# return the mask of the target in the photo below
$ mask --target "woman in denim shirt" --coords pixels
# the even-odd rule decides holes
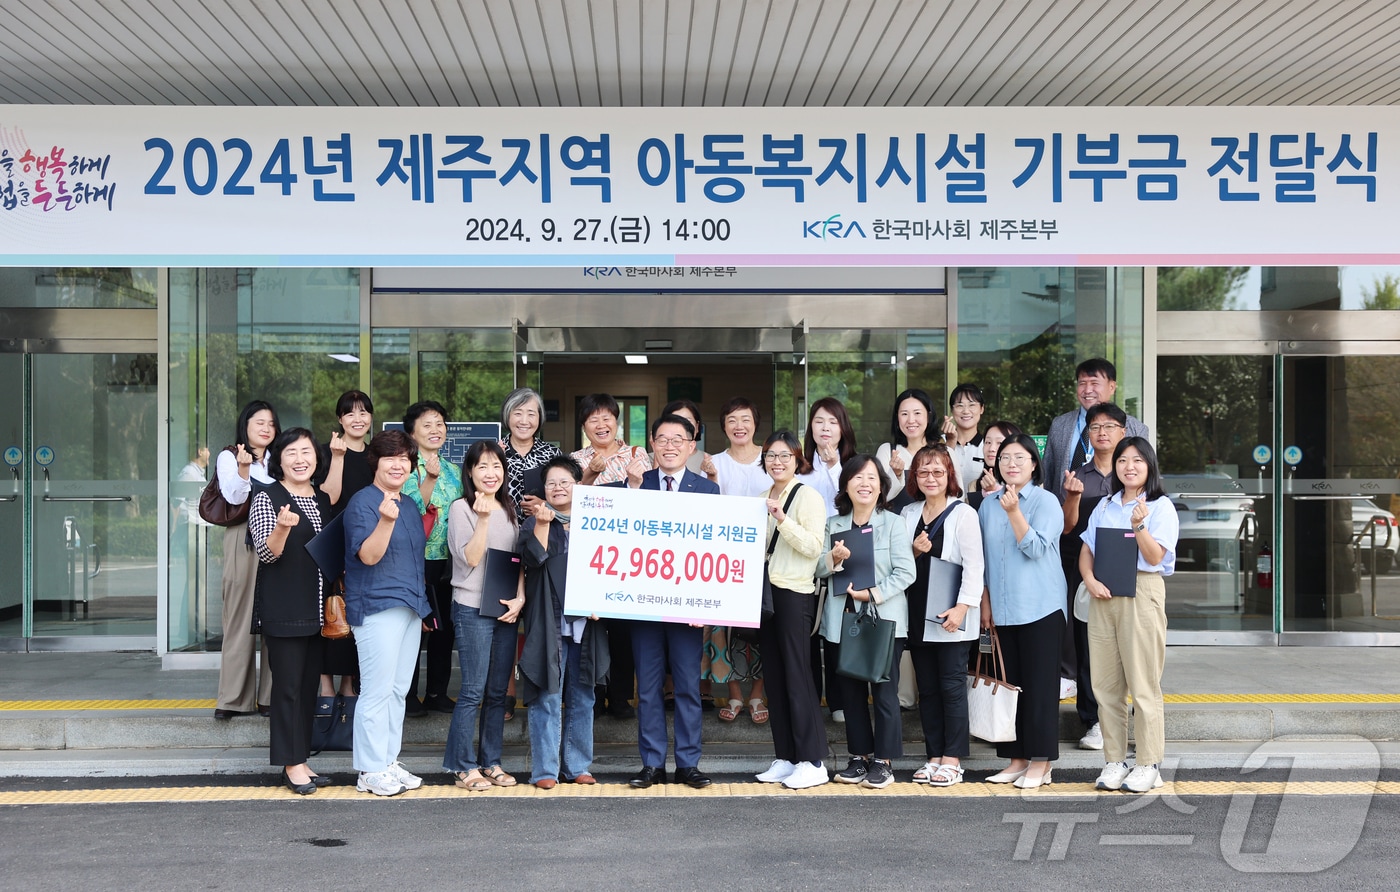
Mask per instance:
[[[417,656],[422,620],[432,613],[425,595],[422,557],[425,540],[420,515],[405,502],[402,491],[418,458],[412,441],[400,431],[387,431],[374,438],[367,448],[367,458],[375,470],[374,483],[352,496],[343,515],[346,551],[346,614],[358,644],[361,690],[354,721],[353,763],[360,773],[357,790],[387,797],[421,785],[421,779],[410,774],[397,762],[401,747],[405,700]]]
[[[912,546],[901,517],[884,509],[888,482],[875,456],[858,453],[844,463],[835,500],[837,515],[827,520],[827,549],[817,563],[817,576],[830,577],[850,553],[843,540],[852,535],[873,535],[876,585],[869,589],[830,593],[825,606],[821,630],[824,639],[839,645],[843,614],[860,606],[857,602],[874,601],[881,619],[895,621],[895,644],[888,682],[872,684],[837,675],[840,699],[845,708],[849,759],[848,766],[834,778],[838,781],[878,789],[893,783],[891,761],[902,755],[902,724],[898,700],[899,664],[907,628],[906,589],[916,577]],[[874,722],[872,726],[867,700],[874,702]]]
[[[1012,783],[1025,790],[1052,783],[1050,763],[1058,759],[1059,651],[1065,623],[1066,585],[1060,562],[1059,542],[1064,516],[1056,496],[1041,488],[1040,457],[1033,440],[1023,433],[1007,437],[998,451],[993,472],[1002,486],[999,496],[987,495],[979,510],[985,553],[986,592],[982,603],[982,627],[997,629],[1005,662],[1007,682],[1021,687],[1016,716],[1016,740],[996,745],[999,757],[1011,760],[1009,767],[987,779],[991,783]]]

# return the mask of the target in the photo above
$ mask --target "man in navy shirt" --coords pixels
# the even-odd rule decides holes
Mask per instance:
[[[628,782],[632,787],[642,789],[665,780],[665,761],[668,744],[663,693],[664,680],[669,668],[673,683],[675,703],[674,721],[676,770],[674,780],[698,789],[711,785],[711,780],[699,770],[702,712],[699,685],[703,642],[702,625],[643,621],[633,625],[632,642],[638,685],[638,724],[639,748],[643,763],[641,771]],[[651,433],[656,467],[629,481],[631,487],[666,492],[721,494],[717,484],[686,469],[686,463],[695,450],[696,429],[686,417],[666,414],[653,423]]]

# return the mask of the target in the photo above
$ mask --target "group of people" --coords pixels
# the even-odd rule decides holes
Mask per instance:
[[[441,455],[448,412],[432,400],[408,407],[402,429],[371,434],[373,406],[366,394],[351,390],[336,406],[341,429],[322,445],[304,427],[281,431],[273,407],[255,400],[240,415],[235,444],[217,457],[220,492],[233,505],[252,499],[246,525],[225,532],[225,645],[217,719],[247,712],[256,704],[251,631],[263,637],[272,732],[269,757],[290,789],[308,794],[327,781],[308,766],[315,701],[334,673],[358,679],[353,754],[358,790],[388,797],[423,783],[399,763],[404,716],[433,709],[453,715],[443,765],[457,786],[474,792],[518,783],[501,765],[505,721],[518,695],[528,707],[532,785],[592,784],[594,715],[637,715],[640,769],[628,782],[636,789],[667,781],[703,788],[701,719],[719,684],[727,686],[719,719],[731,722],[744,712],[771,729],[775,759],[756,779],[798,789],[835,781],[879,790],[894,781],[892,761],[902,756],[901,681],[917,703],[927,758],[912,780],[937,788],[960,783],[969,749],[967,676],[975,641],[994,629],[1008,682],[1020,688],[1014,739],[996,746],[1007,766],[986,780],[1032,790],[1050,783],[1058,753],[1061,677],[1077,678],[1085,746],[1105,750],[1099,788],[1145,792],[1160,784],[1165,617],[1163,577],[1172,573],[1178,526],[1144,427],[1112,402],[1117,377],[1111,363],[1096,358],[1076,370],[1078,408],[1054,420],[1043,457],[1033,439],[1009,421],[980,426],[986,401],[975,384],[956,387],[944,418],[924,390],[907,389],[894,400],[889,441],[873,453],[858,452],[847,409],[833,397],[814,402],[803,435],[779,429],[757,444],[761,415],[752,401],[736,396],[719,413],[729,448],[709,456],[696,448],[703,425],[698,405],[684,400],[669,403],[651,424],[649,449],[622,441],[619,404],[606,393],[582,398],[577,416],[588,445],[568,456],[540,437],[544,401],[528,387],[515,390],[502,405],[503,439],[472,444],[460,468]],[[763,668],[745,700],[727,629],[571,615],[564,610],[571,503],[578,484],[764,498],[767,510],[766,575],[773,599],[756,636]],[[869,605],[895,626],[887,681],[867,682],[837,672],[845,618]],[[326,649],[319,634],[331,583],[304,548],[336,514],[344,515],[344,600],[354,643]],[[1136,589],[1111,592],[1094,572],[1099,529],[1121,530],[1137,542]],[[873,543],[874,585],[837,589],[855,536]],[[847,765],[830,775],[823,697],[832,717],[846,725]],[[930,604],[931,581],[948,564],[960,569],[952,605]],[[667,776],[666,709],[674,708],[674,775]],[[1137,765],[1128,767],[1129,696],[1136,713]],[[447,692],[454,646],[462,678],[455,702]],[[419,652],[427,643],[425,698],[417,700]]]

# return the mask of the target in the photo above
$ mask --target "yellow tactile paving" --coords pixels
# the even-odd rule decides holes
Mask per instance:
[[[480,800],[499,798],[560,799],[589,798],[718,798],[772,796],[796,798],[870,797],[875,798],[904,797],[932,800],[949,796],[964,798],[1019,798],[1023,799],[1125,797],[1133,794],[1096,792],[1091,783],[1060,783],[1028,793],[1009,786],[967,782],[950,788],[932,789],[911,783],[898,783],[878,792],[835,783],[793,792],[778,785],[751,783],[717,783],[699,791],[671,783],[637,791],[623,784],[600,784],[592,786],[562,785],[546,792],[525,784],[475,793],[444,785],[431,785],[386,799],[355,791],[353,783],[326,787],[307,797],[299,796],[279,786],[195,786],[156,788],[22,791],[0,792],[0,806],[179,803],[247,801],[388,801],[453,799]],[[1155,793],[1162,795],[1191,796],[1227,796],[1235,794],[1326,796],[1355,795],[1400,795],[1400,782],[1247,782],[1222,780],[1169,782]]]
[[[97,711],[146,710],[212,710],[217,702],[212,699],[148,699],[20,700],[0,701],[0,711]],[[1306,694],[1246,694],[1213,693],[1209,694],[1165,694],[1165,701],[1170,704],[1267,704],[1271,703],[1316,704],[1342,703],[1359,704],[1400,704],[1400,694],[1330,693]]]
[[[34,700],[0,701],[0,711],[99,711],[146,710],[213,709],[217,700],[211,699],[140,699]]]

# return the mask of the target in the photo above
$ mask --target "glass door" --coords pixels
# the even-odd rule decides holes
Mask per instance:
[[[1283,511],[1282,609],[1284,633],[1332,632],[1324,643],[1391,643],[1376,640],[1377,635],[1400,633],[1400,578],[1395,554],[1400,543],[1395,517],[1400,511],[1400,356],[1281,356],[1280,464]]]
[[[4,459],[4,468],[0,475],[0,651],[25,650],[25,596],[28,568],[25,559],[27,545],[26,526],[27,501],[24,495],[24,485],[28,471],[28,451],[25,447],[23,432],[25,412],[25,355],[17,353],[0,353],[0,380],[9,383],[0,388],[0,446]]]

